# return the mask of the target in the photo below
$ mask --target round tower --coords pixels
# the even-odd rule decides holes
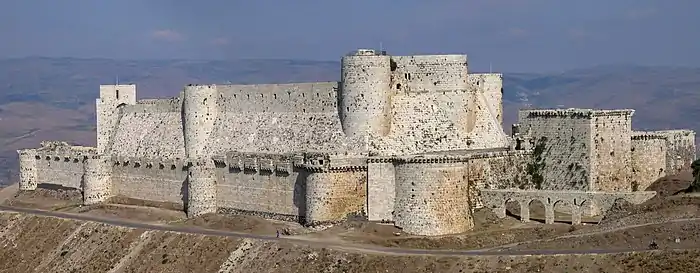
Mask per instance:
[[[37,190],[38,181],[37,157],[37,151],[34,149],[25,149],[23,150],[18,150],[20,170],[20,175],[19,190]]]
[[[216,213],[217,209],[216,196],[216,170],[212,160],[199,160],[191,163],[188,168],[189,173],[187,182],[188,184],[188,193],[187,216],[191,218],[194,217],[209,213]]]
[[[444,162],[434,158],[425,158],[421,159],[409,159],[396,165],[395,180],[396,178],[395,225],[402,228],[407,233],[418,235],[432,236],[462,233],[472,229],[474,225],[472,215],[468,183],[466,177],[468,173],[465,168],[454,167],[454,163]]]
[[[342,58],[341,73],[341,83],[339,105],[339,114],[343,130],[347,137],[383,136],[389,133],[391,68],[391,57],[371,50],[359,50]]]
[[[205,157],[204,150],[210,135],[214,128],[214,124],[218,115],[218,109],[217,105],[218,95],[217,89],[215,85],[190,85],[185,87],[183,94],[183,117],[184,121],[183,125],[184,135],[185,149],[187,157],[194,160]]]
[[[90,205],[100,203],[106,201],[111,197],[111,179],[112,161],[107,157],[94,155],[96,156],[91,156],[84,161],[84,167],[83,204]]]

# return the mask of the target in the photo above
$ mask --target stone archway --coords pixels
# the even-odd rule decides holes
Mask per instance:
[[[543,200],[539,198],[534,198],[528,202],[529,218],[534,221],[545,223],[547,223],[547,219],[548,210],[549,197]]]
[[[558,199],[553,202],[551,207],[552,213],[553,222],[571,222],[572,220],[571,213],[571,209],[572,205],[570,200],[564,199]]]
[[[509,216],[517,219],[522,220],[522,212],[521,208],[520,201],[514,198],[506,198],[503,203],[504,214],[502,215],[507,216]]]

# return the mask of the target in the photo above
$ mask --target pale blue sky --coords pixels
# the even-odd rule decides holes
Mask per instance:
[[[225,0],[7,0],[0,3],[0,58],[31,56],[96,57],[127,59],[229,59],[254,58],[336,60],[343,54],[355,48],[382,46],[394,55],[421,53],[468,53],[473,70],[488,70],[490,61],[495,70],[528,72],[551,71],[606,64],[676,65],[700,67],[700,0],[588,0],[584,1],[562,0],[344,0],[251,0],[245,1]]]

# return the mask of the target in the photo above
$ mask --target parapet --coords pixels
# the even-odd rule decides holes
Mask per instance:
[[[569,108],[567,109],[534,109],[520,110],[520,117],[531,118],[589,118],[607,116],[632,116],[636,110],[630,109],[600,110],[596,109]]]
[[[178,158],[150,158],[128,157],[118,156],[120,157],[114,157],[112,162],[114,166],[128,167],[139,168],[154,169],[167,170],[173,170],[180,171],[184,167],[188,166],[188,161]]]
[[[81,162],[90,156],[98,154],[97,153],[96,147],[74,146],[65,142],[51,141],[45,141],[41,143],[41,148],[36,149],[36,159],[41,159],[58,161],[62,160],[67,162],[72,161],[76,163]]]
[[[666,140],[669,138],[665,135],[657,132],[651,131],[634,131],[633,133],[632,131],[631,139],[634,140],[648,140],[657,139]]]
[[[370,49],[358,49],[356,50],[351,52],[345,55],[348,56],[383,56],[387,55],[387,51]]]
[[[479,159],[492,158],[507,157],[528,156],[532,154],[532,151],[528,150],[511,150],[507,148],[505,149],[496,149],[480,150],[464,151],[460,153],[460,151],[455,151],[450,153],[428,154],[404,156],[396,158],[395,162],[398,164],[419,164],[426,163],[424,164],[435,163],[455,163],[468,162],[472,160]]]
[[[249,153],[233,152],[233,151],[226,154],[225,158],[219,158],[215,159],[215,163],[218,163],[219,166],[228,166],[229,168],[242,171],[247,170],[258,172],[263,171],[279,173],[292,173],[296,156],[293,154],[278,154],[256,153]]]

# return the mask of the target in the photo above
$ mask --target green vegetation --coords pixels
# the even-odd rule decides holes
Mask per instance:
[[[527,174],[531,177],[536,189],[541,189],[544,179],[542,172],[545,166],[543,155],[546,147],[547,137],[544,136],[536,141],[533,152],[533,157],[531,162],[527,164]]]
[[[687,191],[690,192],[700,192],[700,159],[698,159],[691,163],[692,172],[694,179]]]

